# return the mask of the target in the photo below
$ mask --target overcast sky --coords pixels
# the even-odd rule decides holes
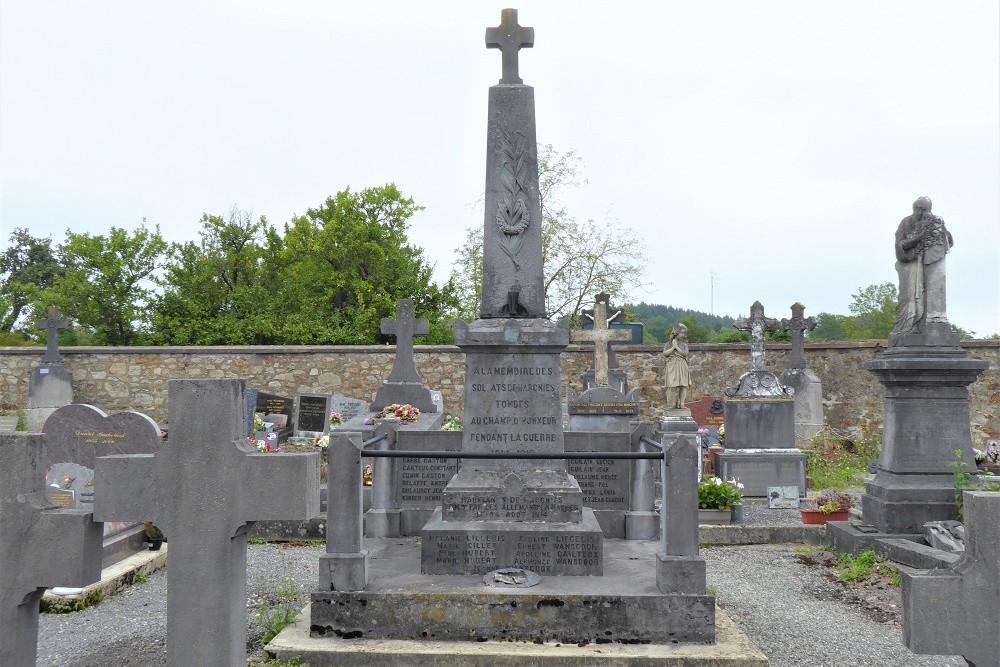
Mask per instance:
[[[520,76],[535,88],[538,141],[580,155],[588,183],[563,198],[574,217],[635,229],[645,240],[650,260],[639,300],[738,316],[759,299],[770,316],[788,317],[794,301],[806,304],[806,314],[847,313],[852,293],[869,284],[896,281],[892,235],[918,195],[928,195],[956,240],[947,264],[950,321],[982,336],[1000,331],[1000,2],[983,1],[693,2],[522,2],[518,2],[520,24],[535,28],[535,47],[520,53]],[[443,282],[466,228],[484,223],[482,209],[473,205],[484,188],[487,90],[500,78],[500,52],[484,48],[484,29],[499,23],[501,5],[481,2],[135,2],[3,0],[0,17],[0,249],[17,225],[61,242],[66,229],[102,234],[113,226],[135,228],[144,217],[170,241],[194,240],[202,212],[223,214],[236,204],[279,225],[349,185],[354,190],[392,182],[427,209],[413,218],[409,238],[424,249]]]

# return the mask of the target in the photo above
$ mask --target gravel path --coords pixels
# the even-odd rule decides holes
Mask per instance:
[[[717,547],[702,549],[708,565],[708,583],[717,590],[718,603],[769,658],[771,667],[966,667],[959,657],[915,656],[903,646],[899,622],[879,622],[859,608],[843,601],[839,585],[826,579],[823,568],[805,566],[795,559],[795,545],[764,545],[746,547]],[[40,621],[38,667],[158,667],[165,665],[166,575],[161,571],[150,576],[148,581],[101,602],[94,608],[67,615],[43,614]],[[248,553],[248,603],[254,604],[271,591],[289,588],[289,579],[304,593],[315,585],[321,547],[287,547],[270,544],[250,546]],[[769,510],[755,502],[746,506],[747,523],[776,525],[800,523],[794,510]],[[253,608],[247,611],[251,642],[256,638]]]

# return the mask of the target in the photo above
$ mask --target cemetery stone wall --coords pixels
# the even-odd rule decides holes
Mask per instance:
[[[393,368],[393,346],[222,346],[218,347],[62,347],[65,366],[73,372],[75,401],[95,405],[107,412],[138,410],[162,422],[166,417],[167,379],[242,378],[258,390],[291,397],[303,392],[330,393],[371,402]],[[823,382],[826,422],[839,432],[881,427],[883,403],[882,388],[862,364],[885,350],[885,341],[806,342],[804,353],[808,364]],[[972,358],[986,360],[991,366],[969,389],[973,442],[980,445],[985,439],[1000,438],[1000,340],[964,341],[963,346]],[[691,344],[689,361],[692,383],[687,397],[720,396],[750,367],[748,345]],[[462,414],[465,356],[454,346],[415,346],[415,364],[426,386],[442,391],[446,413]],[[640,388],[642,419],[650,419],[665,402],[664,364],[660,345],[617,346],[618,365],[627,373],[629,386]],[[0,348],[0,413],[26,407],[30,370],[40,362],[44,348]],[[592,360],[593,347],[572,345],[561,355],[562,375],[568,387],[579,393],[583,391],[581,379]],[[790,343],[767,344],[766,369],[779,374],[789,363]]]

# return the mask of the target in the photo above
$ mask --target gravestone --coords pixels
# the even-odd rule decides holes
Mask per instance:
[[[752,304],[750,317],[739,317],[733,327],[751,332],[751,369],[740,377],[736,387],[726,389],[724,409],[725,425],[725,450],[717,455],[717,475],[726,479],[738,478],[744,485],[744,496],[766,497],[768,486],[798,486],[800,495],[804,496],[806,491],[805,468],[805,454],[795,447],[795,417],[794,390],[781,384],[780,380],[765,368],[764,332],[780,330],[781,324],[777,319],[765,317],[763,305],[758,300]]]
[[[617,386],[610,386],[610,361],[613,356],[611,342],[615,340],[628,340],[630,335],[628,331],[608,329],[608,324],[614,317],[608,318],[609,296],[606,292],[596,295],[593,313],[594,326],[593,330],[571,331],[571,341],[592,341],[594,345],[593,366],[594,372],[593,381],[582,394],[576,395],[571,389],[567,389],[567,408],[569,416],[569,427],[571,431],[585,431],[625,433],[630,431],[630,423],[639,413],[638,388],[625,395]],[[620,382],[615,384],[622,387]]]
[[[329,418],[332,398],[330,394],[301,393],[297,395],[294,433],[296,437],[302,437],[311,438],[324,435],[329,429]]]
[[[429,322],[425,319],[415,319],[413,299],[398,300],[396,318],[382,318],[380,331],[387,335],[394,335],[396,339],[396,351],[392,371],[377,393],[374,401],[370,406],[371,411],[377,411],[393,403],[410,404],[424,412],[438,412],[438,407],[432,399],[431,390],[423,386],[414,361],[413,336],[429,334]]]
[[[403,536],[418,535],[435,510],[440,507],[444,489],[458,469],[458,460],[431,457],[427,458],[406,458],[397,460],[393,486],[395,507],[399,508],[399,534]],[[462,432],[413,431],[401,429],[397,432],[396,449],[402,451],[460,451],[462,444]]]
[[[533,88],[522,84],[517,71],[517,50],[533,43],[534,30],[518,25],[515,9],[504,9],[500,27],[487,29],[486,44],[503,52],[503,79],[489,91],[486,182],[481,319],[455,323],[456,343],[467,356],[462,452],[565,452],[562,426],[560,353],[569,343],[569,329],[545,319],[540,207]],[[463,459],[459,471],[444,489],[442,502],[421,533],[421,571],[426,574],[482,574],[500,567],[522,567],[541,574],[595,575],[603,572],[603,534],[592,509],[583,507],[581,487],[567,471],[566,460],[512,460]]]
[[[73,380],[71,371],[65,367],[58,349],[58,330],[71,328],[71,321],[59,318],[59,309],[55,306],[48,306],[46,313],[46,318],[36,323],[36,329],[47,331],[47,347],[40,366],[34,368],[29,379],[29,387],[27,407],[25,411],[25,419],[28,431],[38,431],[52,412],[58,408],[73,403]]]
[[[918,654],[947,655],[962,655],[970,665],[981,667],[1000,664],[1000,634],[997,630],[1000,614],[1000,492],[965,492],[964,499],[966,533],[965,552],[957,562],[944,569],[902,571],[903,640],[908,649]]]
[[[17,433],[0,433],[0,629],[0,665],[7,667],[33,667],[36,663],[39,604],[45,589],[57,586],[81,587],[99,580],[101,575],[101,525],[94,523],[91,513],[77,510],[61,510],[47,499],[44,479],[47,466],[44,437],[39,434]]]
[[[50,466],[47,472],[47,483],[74,494],[72,506],[87,511],[93,511],[94,499],[94,466],[97,457],[105,455],[136,454],[151,454],[159,451],[162,441],[158,424],[145,414],[131,411],[108,415],[94,406],[83,404],[75,404],[62,407],[53,412],[43,426]],[[105,566],[115,563],[144,548],[142,526],[109,517],[104,524],[105,546]],[[56,494],[65,500],[66,494]]]
[[[309,519],[319,512],[319,453],[258,454],[244,436],[246,407],[245,383],[240,380],[170,380],[168,391],[168,418],[171,425],[169,440],[156,455],[104,456],[97,459],[95,477],[95,516],[154,521],[170,538],[170,566],[167,571],[167,666],[210,665],[222,667],[246,667],[246,553],[248,525],[256,520]]]
[[[615,338],[607,346],[608,385],[614,388],[623,394],[629,394],[627,375],[624,370],[619,367],[615,353],[614,340],[628,340],[628,338]],[[625,324],[626,316],[624,310],[611,308],[607,299],[608,295],[602,294],[598,298],[604,296],[607,303],[606,322],[606,328],[610,329],[615,325]],[[584,309],[581,313],[581,319],[584,330],[597,328],[595,321],[595,310]],[[583,374],[583,390],[588,389],[596,384],[596,369],[593,365]],[[597,344],[595,341],[595,354]]]
[[[968,358],[944,313],[945,294],[943,221],[930,213],[930,201],[922,196],[914,204],[914,215],[903,219],[896,235],[897,270],[900,274],[900,302],[897,306],[897,322],[884,354],[863,364],[883,387],[884,400],[882,445],[875,478],[866,482],[861,501],[863,521],[886,535],[919,535],[926,522],[957,519],[957,507],[954,498],[954,469],[957,449],[962,451],[961,462],[970,471],[977,469],[973,458],[968,388],[990,365],[985,361]],[[831,532],[839,549],[849,551],[861,538],[836,527]],[[933,259],[933,267],[923,261]]]
[[[16,432],[19,419],[17,416],[0,416],[0,433],[11,433]]]
[[[625,517],[630,508],[632,487],[631,464],[630,460],[595,458],[591,459],[572,459],[568,461],[568,470],[580,486],[584,505],[593,510],[605,538],[625,539]],[[588,432],[570,432],[565,433],[565,447],[567,452],[622,452],[631,451],[631,440],[620,433]]]
[[[804,354],[804,332],[814,330],[817,324],[813,317],[804,318],[804,306],[797,302],[791,306],[792,318],[780,320],[782,330],[792,332],[791,352],[788,366],[780,377],[780,385],[793,388],[795,429],[796,437],[807,441],[822,431],[824,422],[823,413],[823,395],[821,379],[808,367]]]
[[[291,398],[259,391],[255,391],[254,412],[265,415],[265,421],[271,421],[275,426],[275,430],[280,441],[284,441],[294,434],[294,400]]]
[[[345,423],[355,418],[368,412],[368,404],[362,400],[334,394],[331,401],[331,410],[341,414]]]

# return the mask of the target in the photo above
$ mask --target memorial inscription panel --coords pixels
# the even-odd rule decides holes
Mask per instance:
[[[328,422],[330,397],[326,395],[318,395],[300,394],[298,398],[298,408],[296,420],[296,431],[300,432],[321,433],[325,431]]]
[[[522,532],[514,528],[510,530],[491,529],[478,531],[472,530],[442,534],[425,534],[423,572],[430,574],[460,571],[470,573],[487,572],[498,567],[519,567],[542,574],[586,575],[603,567],[603,553],[600,533],[586,533],[572,529],[556,530],[545,533]]]

